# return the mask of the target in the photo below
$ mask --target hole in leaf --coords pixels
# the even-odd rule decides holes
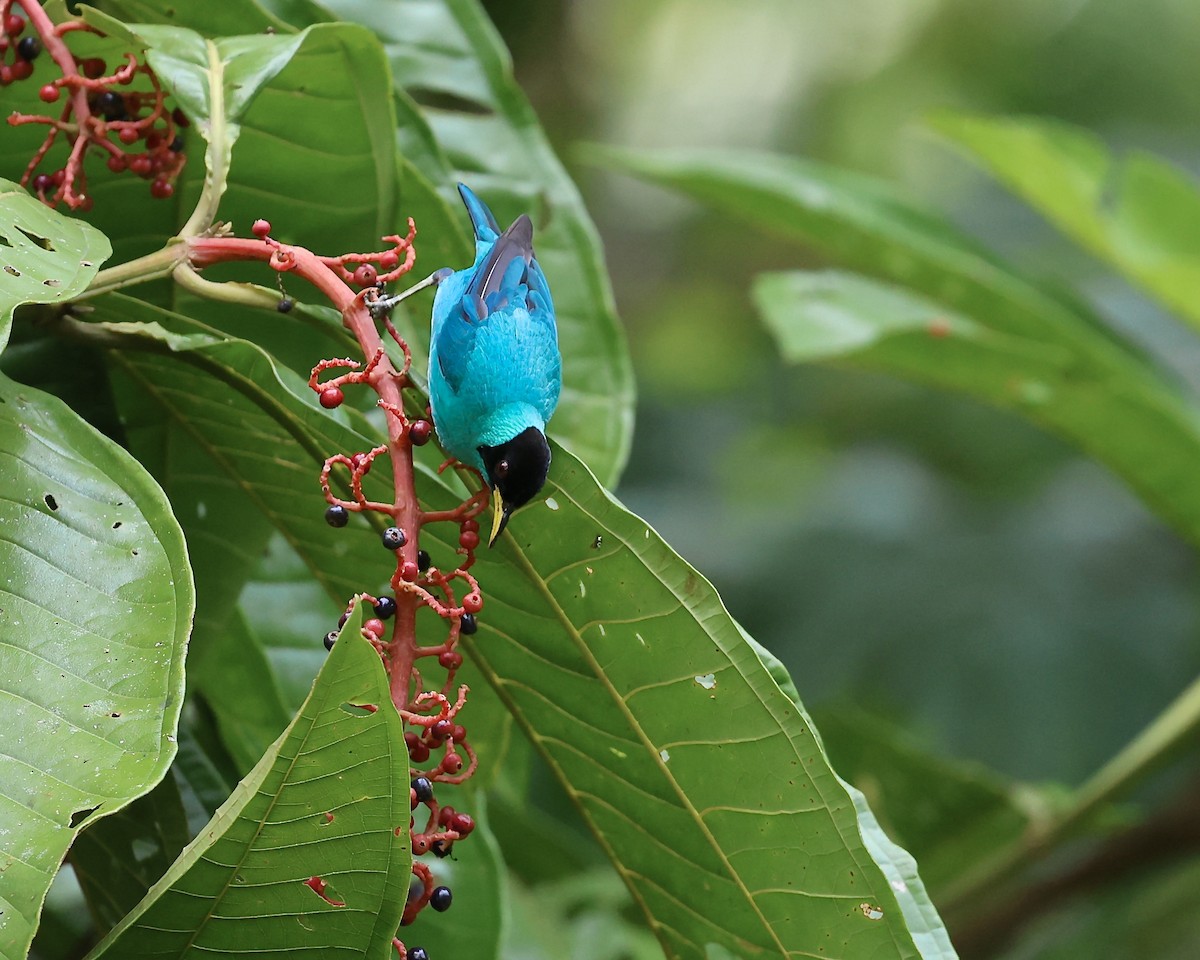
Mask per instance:
[[[112,529],[117,529],[121,527],[122,525],[122,521],[118,521],[113,524]]]
[[[56,500],[52,494],[47,493],[44,497],[44,501],[51,511],[55,511],[59,508]]]
[[[474,100],[445,91],[422,87],[410,87],[407,92],[421,106],[433,109],[484,116],[489,116],[494,113],[493,109],[487,105]]]
[[[43,281],[43,285],[51,287],[61,286],[62,281],[56,278],[49,278]]]
[[[45,250],[52,251],[55,249],[52,243],[49,239],[33,233],[17,225],[16,229],[34,244]]]
[[[0,233],[0,245],[8,247],[12,246],[11,242],[5,234]]]
[[[69,827],[76,828],[95,812],[98,807],[90,808],[76,811],[70,816]]]
[[[334,889],[321,877],[314,876],[302,882],[307,886],[315,893],[329,904],[336,907],[345,907],[345,901],[339,898]]]
[[[378,710],[378,706],[374,704],[356,704],[345,702],[340,705],[342,711],[352,716],[360,717],[364,717],[372,715]]]
[[[22,274],[18,270],[10,265],[5,264],[4,268],[5,272],[13,276],[19,277]]]

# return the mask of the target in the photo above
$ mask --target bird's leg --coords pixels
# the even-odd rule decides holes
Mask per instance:
[[[453,271],[449,268],[441,268],[400,293],[390,297],[380,297],[367,304],[370,313],[376,319],[388,313],[398,304],[412,295],[430,286],[435,286],[451,275]]]

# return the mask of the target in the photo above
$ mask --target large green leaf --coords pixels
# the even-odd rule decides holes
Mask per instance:
[[[978,322],[1002,332],[1050,343],[1076,344],[1085,339],[1092,351],[1109,350],[1117,362],[1130,363],[1134,354],[1079,302],[1060,291],[1044,288],[1023,277],[946,221],[906,199],[891,184],[805,159],[756,152],[683,149],[646,152],[593,147],[588,154],[599,161],[651,181],[683,191],[717,209],[814,248],[842,265],[907,286],[975,317]]]
[[[670,956],[703,958],[710,943],[744,957],[854,949],[887,957],[954,955],[908,857],[888,843],[862,802],[836,778],[802,710],[782,691],[708,584],[639,520],[610,498],[578,460],[559,448],[545,495],[515,518],[502,547],[479,556],[475,569],[489,599],[471,653],[604,842]],[[258,502],[333,597],[342,598],[386,573],[388,565],[376,537],[357,522],[340,532],[323,523],[314,477],[323,456],[370,446],[365,419],[353,411],[322,412],[305,386],[254,345],[162,332],[164,327],[188,329],[188,322],[117,296],[100,303],[93,319],[176,351],[174,357],[124,354],[120,360]],[[433,509],[450,506],[456,495],[433,471],[437,453],[424,448],[419,480],[423,501]],[[447,532],[431,526],[421,539],[437,560],[454,542]],[[382,463],[366,479],[387,486],[386,468]],[[162,325],[118,323],[136,317]],[[294,493],[312,488],[311,504]]]
[[[1194,480],[1200,465],[1200,411],[1166,385],[1104,363],[1085,352],[994,331],[970,316],[947,310],[943,305],[888,285],[837,272],[807,273],[764,274],[755,284],[754,299],[788,361],[846,361],[969,394],[994,405],[1014,411],[1073,443],[1120,474],[1155,510],[1194,543],[1200,543],[1200,500]]]
[[[324,18],[363,23],[370,31],[341,26],[382,41],[391,67],[401,124],[397,141],[410,154],[402,185],[413,191],[428,183],[440,189],[442,207],[455,205],[454,180],[468,180],[506,223],[525,211],[534,217],[539,258],[554,289],[564,363],[564,391],[551,431],[585,459],[607,483],[614,483],[627,457],[632,430],[633,381],[623,333],[617,320],[596,234],[577,191],[550,148],[530,106],[514,79],[506,50],[476,0],[443,0],[415,3],[392,0],[337,0],[322,4],[294,4],[276,12],[298,30]],[[323,143],[331,134],[348,145],[362,141],[357,130],[345,130],[340,119],[317,130],[296,101],[297,97],[335,98],[336,89],[349,84],[358,104],[392,108],[391,99],[376,94],[390,84],[349,65],[341,75],[319,61],[308,61],[288,99],[261,95],[245,118],[243,136],[232,174],[238,178],[251,126],[269,130],[269,163],[252,165],[264,175],[249,186],[250,197],[238,199],[232,183],[223,212],[249,199],[258,202],[258,215],[270,218],[284,238],[342,252],[371,242],[379,230],[346,243],[335,243],[323,221],[373,207],[385,215],[386,233],[394,229],[391,207],[371,195],[370,179],[347,163],[323,177],[324,155],[312,156],[306,136]],[[251,0],[184,5],[165,0],[119,0],[116,7],[131,17],[188,27],[203,33],[228,28],[231,8],[243,11],[247,24],[265,24],[276,16]],[[402,193],[400,216],[429,209],[432,203],[422,187],[410,211]],[[312,183],[341,183],[345,196],[314,197]],[[272,210],[274,196],[305,199],[301,210],[293,200]],[[315,216],[318,230],[310,236],[299,228]],[[365,63],[380,55],[378,42],[373,39]],[[421,269],[463,265],[424,261]],[[302,69],[303,49],[286,73]],[[374,132],[393,129],[393,115]],[[329,151],[331,159],[345,149],[336,143]],[[305,182],[293,182],[293,169]]]
[[[47,207],[16,184],[0,179],[0,351],[7,344],[14,309],[22,303],[65,303],[85,289],[111,251],[108,239],[87,224],[67,217]]]
[[[71,842],[83,823],[115,812],[159,781],[171,762],[183,689],[183,657],[193,609],[192,582],[183,538],[160,489],[131,457],[51,396],[0,377],[0,474],[6,478],[0,505],[0,571],[0,646],[4,651],[4,679],[0,693],[0,958],[23,957],[32,937],[43,898]]]
[[[1096,135],[1053,120],[1033,118],[991,118],[945,114],[936,119],[933,127],[1075,240],[1111,264],[1194,325],[1200,325],[1200,196],[1195,179],[1156,157],[1135,150],[1119,163]]]
[[[408,758],[398,714],[391,708],[386,675],[375,649],[357,634],[362,615],[355,612],[296,719],[141,904],[102,941],[88,957],[202,957],[217,952],[238,955],[252,944],[254,956],[290,957],[320,944],[323,956],[387,958],[403,908],[410,875]]]

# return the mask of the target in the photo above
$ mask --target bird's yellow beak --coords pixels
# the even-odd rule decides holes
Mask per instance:
[[[504,504],[499,488],[493,488],[492,500],[493,512],[493,520],[491,532],[487,546],[492,546],[506,525],[511,513],[510,509]]]

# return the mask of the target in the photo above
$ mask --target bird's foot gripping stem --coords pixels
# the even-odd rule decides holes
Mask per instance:
[[[367,303],[368,310],[374,318],[378,319],[388,314],[401,302],[421,290],[431,286],[436,286],[454,273],[450,268],[441,268],[417,283],[398,294],[387,297],[379,297]]]

